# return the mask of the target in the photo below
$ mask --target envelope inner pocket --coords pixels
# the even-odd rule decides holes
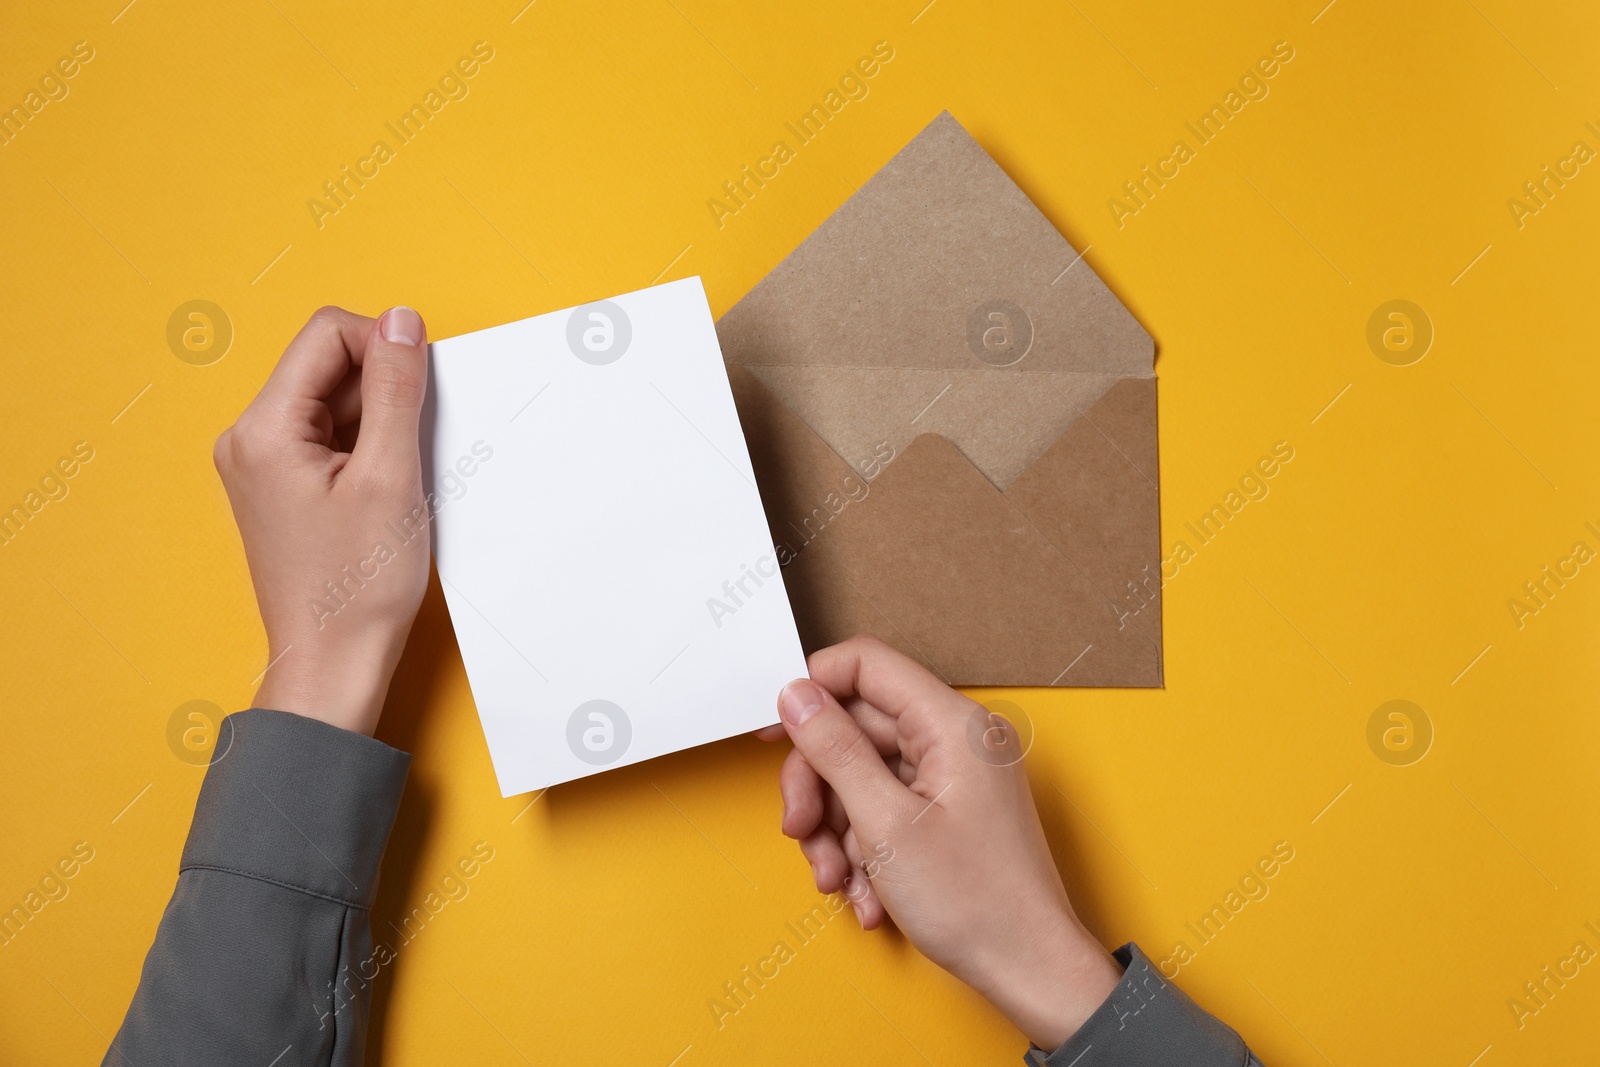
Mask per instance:
[[[1077,558],[1061,550],[1029,517],[983,478],[944,437],[928,433],[917,438],[872,484],[870,498],[843,513],[833,528],[806,549],[848,579],[851,590],[869,603],[891,630],[952,684],[1031,685],[1160,685],[1160,649],[1143,629],[1121,624],[1112,601]]]

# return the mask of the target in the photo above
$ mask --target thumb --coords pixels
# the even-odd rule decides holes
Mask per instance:
[[[418,436],[419,420],[427,385],[427,354],[425,326],[416,311],[402,306],[388,309],[375,324],[362,364],[360,385],[361,399],[361,424],[351,464],[366,467],[369,472],[416,469],[420,463]]]
[[[779,695],[779,710],[785,729],[808,764],[832,787],[854,822],[900,805],[901,795],[909,792],[891,771],[874,745],[853,717],[823,688],[806,678],[790,682]]]

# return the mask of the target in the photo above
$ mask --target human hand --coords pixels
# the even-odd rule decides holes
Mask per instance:
[[[425,327],[415,310],[395,307],[376,320],[327,306],[317,311],[294,338],[258,395],[215,444],[214,457],[239,528],[268,641],[268,666],[255,705],[300,714],[369,736],[375,729],[390,681],[426,588],[430,561],[429,516],[422,486],[418,426],[427,378]]]
[[[778,697],[782,725],[795,744],[780,773],[784,834],[798,839],[821,892],[845,891],[865,929],[877,928],[887,914],[927,957],[981,993],[1037,1045],[1051,1051],[1066,1041],[1108,996],[1121,976],[1120,969],[1077,919],[1049,851],[1021,762],[1020,739],[1014,726],[944,685],[922,667],[875,638],[857,637],[809,656],[810,679],[791,682]]]

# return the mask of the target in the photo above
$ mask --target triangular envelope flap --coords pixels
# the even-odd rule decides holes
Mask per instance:
[[[1081,257],[952,116],[943,112],[716,324],[728,363],[973,369],[1009,373],[1086,373],[1142,377],[1153,375],[1153,341]]]

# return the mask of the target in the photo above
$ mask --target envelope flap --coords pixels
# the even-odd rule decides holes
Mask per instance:
[[[998,488],[1003,490],[1122,378],[1089,374],[1011,375],[964,369],[759,365],[746,367],[841,456],[861,472],[874,456],[904,451],[919,434],[932,432],[945,436]]]
[[[724,356],[729,364],[903,367],[980,370],[998,374],[1079,373],[1142,377],[1153,376],[1153,341],[1071,246],[952,116],[943,112],[717,323]]]

